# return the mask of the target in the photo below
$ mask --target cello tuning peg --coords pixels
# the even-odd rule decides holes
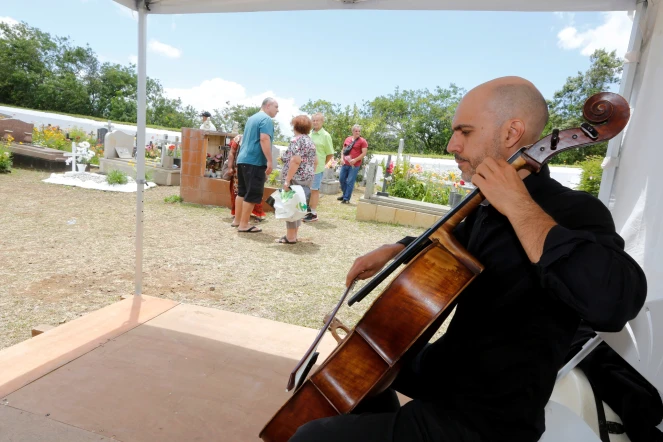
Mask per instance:
[[[594,127],[587,123],[582,123],[580,127],[583,132],[590,138],[593,140],[595,140],[598,138],[599,134],[597,130]]]
[[[551,144],[551,150],[555,151],[559,142],[559,129],[553,129],[552,133]]]

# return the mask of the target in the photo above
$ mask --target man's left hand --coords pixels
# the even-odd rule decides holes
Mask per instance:
[[[499,212],[508,217],[521,206],[525,203],[533,201],[516,169],[503,159],[496,159],[488,157],[476,168],[476,173],[472,178],[472,183],[479,188],[485,197]]]
[[[476,173],[472,178],[473,184],[477,186],[486,198],[497,210],[508,218],[531,262],[535,263],[539,262],[543,252],[545,241],[550,230],[557,224],[531,197],[517,171],[503,159],[497,160],[487,157],[477,168]]]

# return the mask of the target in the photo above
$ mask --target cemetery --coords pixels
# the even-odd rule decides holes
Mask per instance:
[[[344,343],[380,291],[376,289],[361,303],[347,309],[345,275],[356,257],[407,236],[418,237],[445,215],[457,213],[474,187],[460,178],[444,159],[422,163],[400,151],[393,159],[377,156],[365,166],[350,205],[335,202],[340,190],[337,167],[326,168],[321,189],[320,222],[304,225],[295,247],[275,244],[285,225],[270,212],[259,235],[244,235],[231,228],[229,181],[223,179],[223,167],[235,133],[183,127],[180,132],[145,130],[147,15],[300,9],[289,2],[232,2],[213,0],[194,4],[180,0],[153,2],[114,0],[138,14],[138,119],[135,132],[109,121],[95,130],[85,127],[81,137],[60,136],[58,148],[43,145],[44,124],[26,118],[0,118],[0,154],[13,159],[12,173],[0,173],[0,216],[4,282],[0,291],[0,439],[28,441],[109,441],[258,440],[259,431],[292,395],[292,378],[313,372]],[[628,250],[648,274],[649,296],[642,312],[621,331],[599,333],[558,373],[558,381],[545,410],[546,430],[542,442],[599,442],[605,420],[621,425],[620,418],[605,402],[601,418],[588,380],[575,365],[602,341],[607,343],[657,388],[663,389],[663,349],[658,343],[663,335],[659,235],[662,214],[656,197],[662,181],[654,163],[662,157],[653,128],[660,117],[659,67],[662,61],[663,6],[638,4],[630,50],[639,55],[626,67],[620,92],[638,112],[633,112],[627,131],[610,140],[599,199],[611,210]],[[452,1],[442,6],[423,0],[386,5],[373,2],[328,2],[313,0],[309,8],[329,8],[466,8],[464,2]],[[517,1],[499,3],[504,10],[575,8],[573,2],[562,0],[549,6]],[[555,179],[569,186],[580,178],[577,169],[550,168]],[[332,415],[343,411],[349,399],[341,395],[324,403]],[[278,167],[264,190],[263,202],[280,187]],[[595,1],[591,8],[630,8],[626,1]],[[639,26],[644,17],[656,31],[642,36]],[[300,359],[320,336],[314,359]],[[332,323],[330,313],[340,298],[343,306]],[[495,6],[483,0],[472,7],[489,10]],[[271,159],[276,166],[282,152],[274,146]],[[376,357],[382,365],[391,363],[387,354]],[[436,335],[444,333],[453,312]],[[380,283],[387,287],[396,274]],[[337,327],[348,334],[336,336]],[[400,394],[401,405],[410,399]]]

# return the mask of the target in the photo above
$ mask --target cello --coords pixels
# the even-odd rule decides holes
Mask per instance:
[[[349,301],[349,305],[359,302],[395,271],[401,270],[379,295],[353,329],[346,328],[334,317],[355,284],[348,287],[337,305],[325,319],[325,324],[304,356],[292,372],[288,381],[287,391],[295,390],[293,395],[276,413],[260,432],[259,437],[266,442],[287,442],[300,426],[313,420],[352,412],[363,400],[387,389],[396,377],[402,365],[421,351],[451,312],[463,291],[483,270],[482,264],[466,250],[452,235],[453,229],[478,207],[485,200],[479,189],[475,189],[462,202],[410,244],[359,290]],[[578,127],[561,131],[557,129],[534,144],[520,148],[508,161],[517,170],[524,169],[536,174],[553,156],[570,149],[591,145],[611,139],[623,130],[630,118],[630,109],[625,99],[618,94],[603,92],[588,98],[582,110],[586,121]],[[309,373],[317,360],[317,346],[328,328],[339,344],[329,356],[309,377]],[[339,327],[347,333],[341,338],[336,332]]]

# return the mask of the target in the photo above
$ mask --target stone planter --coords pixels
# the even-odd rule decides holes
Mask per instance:
[[[162,167],[166,169],[171,169],[173,168],[174,160],[173,162],[174,158],[175,157],[167,155],[163,158],[163,162]]]

